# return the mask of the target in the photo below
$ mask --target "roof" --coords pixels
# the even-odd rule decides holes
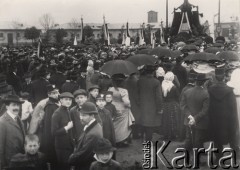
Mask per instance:
[[[33,27],[25,24],[20,24],[18,28],[14,28],[13,23],[11,22],[0,22],[0,30],[23,30],[30,27]],[[122,28],[126,29],[126,23],[107,23],[109,31],[110,30],[121,30]],[[73,30],[80,29],[80,24],[79,22],[79,26],[74,28],[68,23],[64,23],[66,24],[58,24],[53,28],[51,29],[58,29],[62,28],[68,30]],[[103,23],[84,23],[84,26],[88,25],[94,30],[101,30],[102,28]],[[129,29],[140,29],[143,23],[129,23]],[[145,24],[146,27],[149,24],[150,24],[153,29],[156,28],[160,28],[160,23],[146,23]],[[43,28],[39,28],[37,29],[41,29]]]
[[[107,25],[109,30],[122,29],[124,25],[124,29],[126,29],[126,23],[107,23]],[[102,27],[103,23],[84,23],[84,26],[88,25],[89,26],[93,29],[95,30],[99,30],[103,28]],[[65,24],[58,25],[58,26],[54,28],[57,29],[61,28],[66,29],[80,29],[80,25],[79,23],[79,28],[75,28],[71,27],[69,23],[65,23]],[[140,29],[142,24],[143,23],[129,23],[129,29]],[[150,24],[152,28],[160,28],[160,23],[145,23],[145,25],[146,25]]]
[[[14,21],[10,22],[11,21],[3,21],[1,22],[0,23],[0,29],[3,30],[3,29],[5,30],[9,30],[14,29],[23,30],[27,28],[32,27],[24,23],[16,23],[18,22],[14,23]]]

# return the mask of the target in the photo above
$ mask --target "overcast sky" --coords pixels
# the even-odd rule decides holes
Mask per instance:
[[[158,12],[158,19],[160,23],[161,18],[165,23],[166,13],[166,0],[0,0],[0,21],[10,21],[17,20],[22,23],[26,24],[30,26],[35,25],[39,26],[39,17],[46,13],[51,14],[54,19],[56,23],[61,24],[69,22],[73,18],[80,19],[82,14],[85,23],[89,23],[93,22],[98,23],[102,23],[103,18],[103,14],[105,14],[107,22],[116,23],[130,22],[135,23],[147,22],[147,11],[153,10]],[[211,24],[213,21],[213,17],[218,11],[218,0],[188,0],[191,4],[199,6],[199,11],[204,14],[204,18],[200,19],[203,21],[208,20]],[[240,0],[221,0],[221,19],[224,21],[231,21],[230,16],[240,16]],[[172,14],[174,7],[178,7],[182,4],[184,0],[168,0],[169,4],[169,22],[172,22],[173,15]],[[214,20],[217,21],[217,16]]]

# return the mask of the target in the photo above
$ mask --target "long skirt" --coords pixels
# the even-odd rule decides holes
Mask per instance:
[[[129,108],[125,110],[117,110],[117,115],[113,122],[115,131],[116,143],[121,142],[128,138],[131,133],[132,130],[131,127],[134,121],[135,121],[133,116]]]
[[[163,102],[163,114],[162,125],[163,135],[165,139],[176,139],[178,137],[179,133],[179,128],[178,130],[179,124],[179,118],[180,110],[179,105],[178,103],[174,101],[169,101],[171,102]]]

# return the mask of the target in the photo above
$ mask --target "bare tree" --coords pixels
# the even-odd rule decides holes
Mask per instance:
[[[71,41],[76,35],[79,28],[80,29],[81,22],[79,22],[76,18],[72,18],[70,22],[68,24],[69,26],[72,30],[72,35],[74,35],[74,37],[71,37]]]
[[[48,42],[50,37],[49,30],[55,26],[56,25],[53,18],[50,14],[45,14],[43,15],[39,18],[39,20],[40,24],[43,28],[46,34],[45,38],[46,42]]]
[[[13,28],[16,32],[16,42],[18,46],[18,41],[20,38],[20,36],[18,30],[23,27],[23,24],[17,20],[13,20],[11,23],[11,24]]]
[[[74,29],[78,29],[80,27],[80,23],[76,18],[72,18],[72,20],[67,24],[71,27],[70,28]]]

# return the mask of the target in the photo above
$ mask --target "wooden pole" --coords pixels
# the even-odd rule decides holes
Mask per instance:
[[[168,28],[168,0],[166,0],[166,31]]]

